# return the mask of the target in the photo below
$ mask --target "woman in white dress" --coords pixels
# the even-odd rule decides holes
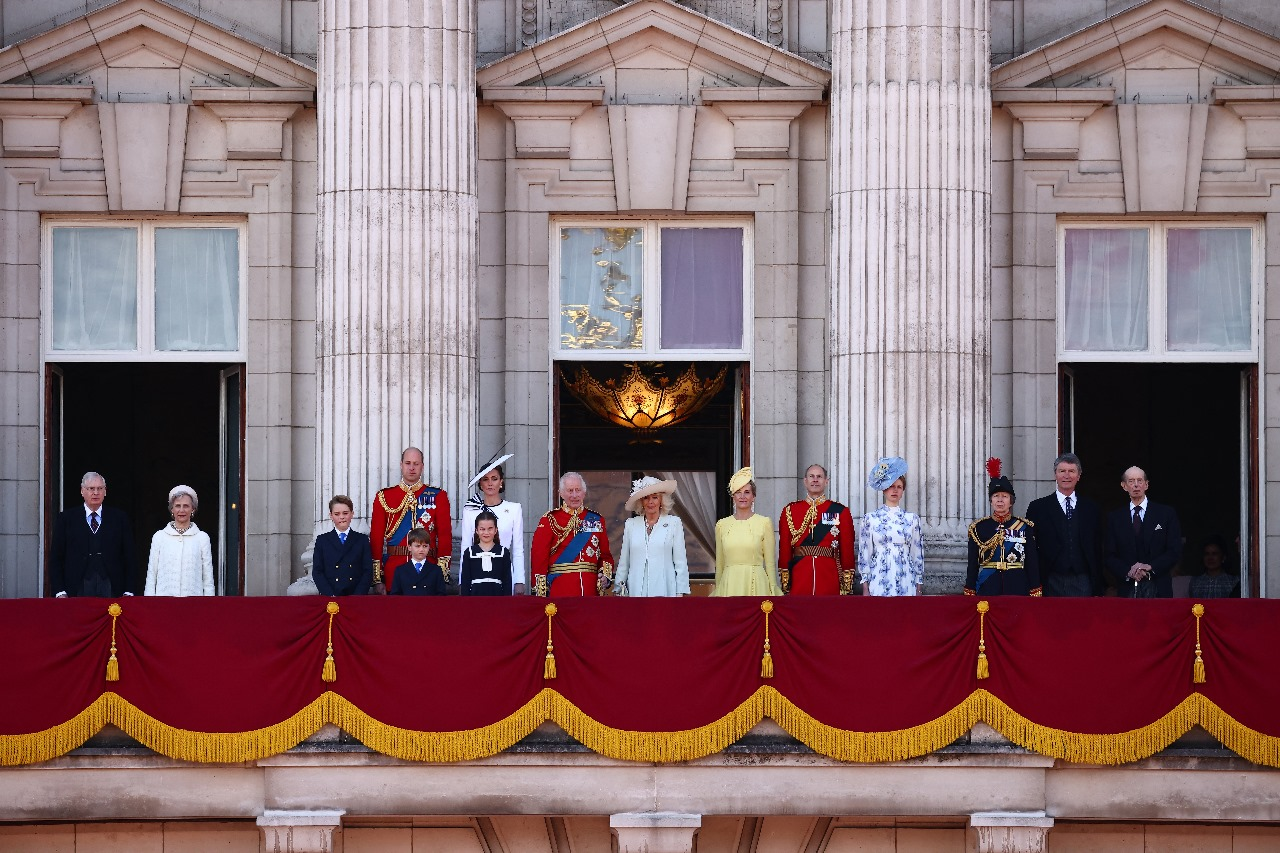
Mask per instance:
[[[151,543],[144,594],[167,596],[210,596],[215,594],[211,544],[208,534],[200,530],[193,520],[198,504],[196,492],[190,486],[178,485],[169,492],[169,509],[173,520],[154,535]]]
[[[924,555],[922,528],[918,515],[904,511],[900,505],[906,486],[907,462],[899,457],[888,457],[879,459],[868,476],[868,487],[882,492],[885,504],[862,517],[858,533],[858,569],[864,595],[883,596],[922,595]]]
[[[510,550],[513,590],[514,595],[523,595],[526,589],[527,567],[525,561],[522,505],[503,498],[505,491],[504,463],[514,455],[506,454],[487,463],[469,484],[468,488],[479,486],[479,491],[469,498],[464,505],[462,517],[462,531],[474,531],[476,518],[486,508],[498,518],[499,541]]]
[[[646,476],[633,482],[633,490],[624,508],[637,514],[625,521],[622,545],[617,563],[615,582],[616,594],[637,597],[686,596],[690,594],[690,586],[683,524],[679,518],[670,514],[676,483]]]

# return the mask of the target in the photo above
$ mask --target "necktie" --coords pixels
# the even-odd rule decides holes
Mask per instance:
[[[414,563],[415,569],[419,574],[422,570],[423,564],[421,563],[416,562]]]
[[[345,532],[339,532],[339,536],[341,544],[345,544],[345,542],[347,537],[347,533]]]
[[[98,532],[99,526],[98,514],[95,512],[91,512],[90,519],[90,526],[92,533],[96,534]]]
[[[1133,513],[1132,522],[1135,535],[1140,537],[1142,524],[1141,511],[1140,507],[1134,506]]]
[[[1072,520],[1074,513],[1073,500],[1073,496],[1067,496],[1065,502],[1065,512],[1067,520]]]

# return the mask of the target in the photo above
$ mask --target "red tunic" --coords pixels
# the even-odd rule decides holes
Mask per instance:
[[[825,497],[815,504],[808,500],[792,502],[783,509],[779,523],[779,571],[784,591],[792,595],[821,595],[852,594],[856,567],[855,550],[855,528],[848,508]]]
[[[597,512],[584,508],[572,511],[562,506],[546,513],[539,521],[533,537],[531,553],[531,580],[534,594],[545,597],[586,596],[600,595],[612,583],[614,567],[603,519]]]
[[[452,550],[452,534],[449,501],[445,491],[419,482],[407,493],[402,483],[379,490],[373,502],[370,540],[374,563],[374,581],[382,581],[390,588],[396,568],[408,561],[407,537],[409,530],[416,527],[426,529],[430,537],[428,560],[436,562],[447,576]]]

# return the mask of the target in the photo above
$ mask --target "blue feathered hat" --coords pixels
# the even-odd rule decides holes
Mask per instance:
[[[883,492],[899,478],[905,476],[908,470],[908,463],[901,457],[894,456],[880,458],[867,476],[867,486],[877,491]]]

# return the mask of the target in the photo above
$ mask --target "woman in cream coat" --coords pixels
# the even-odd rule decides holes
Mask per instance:
[[[637,513],[625,522],[623,541],[618,561],[615,582],[618,594],[636,597],[682,596],[690,593],[689,578],[683,525],[679,518],[670,514],[676,483],[647,476],[633,482],[633,490],[625,505],[626,510]]]
[[[208,534],[200,530],[192,520],[199,502],[195,492],[190,486],[178,485],[169,492],[169,505],[172,521],[152,536],[144,595],[177,596],[215,595],[211,544]]]

